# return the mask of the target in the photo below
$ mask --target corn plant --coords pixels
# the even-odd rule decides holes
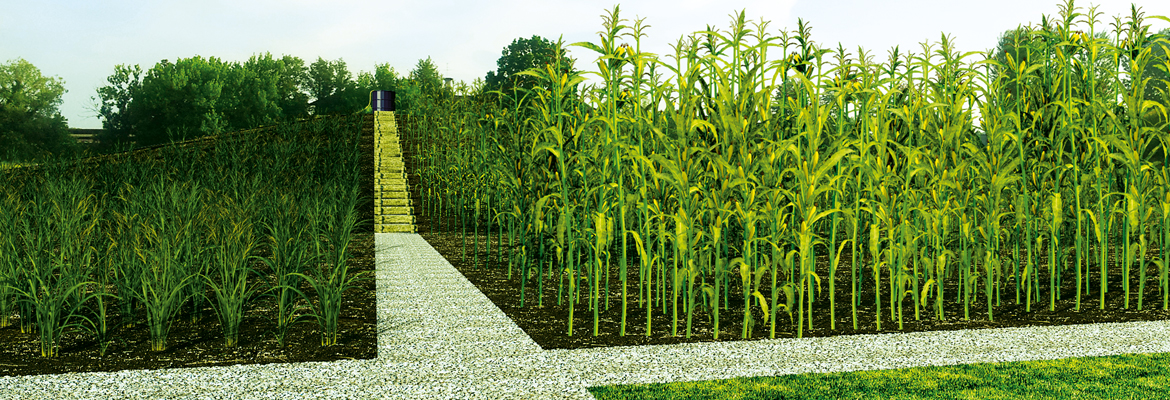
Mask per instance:
[[[655,311],[672,315],[671,335],[691,337],[696,312],[709,323],[717,340],[732,295],[743,296],[741,339],[753,336],[757,304],[774,337],[779,309],[789,313],[791,332],[799,338],[812,323],[818,298],[829,296],[829,329],[836,329],[836,288],[843,263],[849,263],[854,329],[882,329],[882,322],[905,319],[906,300],[914,300],[915,320],[931,304],[937,321],[945,321],[944,302],[962,303],[964,319],[972,319],[971,304],[985,304],[991,322],[1006,288],[1027,311],[1047,297],[1050,311],[1061,298],[1060,286],[1076,278],[1076,305],[1095,288],[1104,308],[1110,273],[1120,272],[1128,293],[1130,264],[1139,269],[1138,302],[1142,307],[1147,254],[1157,241],[1165,254],[1165,219],[1159,203],[1165,165],[1150,155],[1165,129],[1163,105],[1145,95],[1150,83],[1127,80],[1152,67],[1151,47],[1165,41],[1150,34],[1135,6],[1126,22],[1118,18],[1111,33],[1097,31],[1095,7],[1084,13],[1070,1],[1060,5],[1059,18],[1042,17],[1039,25],[1021,26],[1004,36],[1004,53],[958,52],[953,38],[943,35],[911,54],[892,48],[888,62],[873,63],[865,50],[825,49],[811,39],[811,25],[800,19],[794,31],[771,35],[766,22],[750,23],[743,12],[732,14],[729,29],[706,28],[678,39],[665,57],[641,51],[646,20],[624,21],[617,6],[605,14],[597,41],[572,44],[595,52],[594,71],[579,72],[556,59],[523,73],[537,80],[536,87],[483,96],[445,97],[418,119],[421,133],[432,137],[411,143],[427,165],[420,169],[433,214],[457,216],[478,240],[484,199],[490,199],[488,222],[496,224],[509,274],[518,271],[522,300],[530,284],[541,290],[548,269],[567,287],[570,336],[578,304],[593,312],[593,335],[600,335],[599,308],[621,300],[622,316],[613,328],[620,335],[627,334],[631,265],[637,265],[638,305],[646,308],[648,336]],[[873,288],[874,322],[857,322],[862,289]],[[611,293],[608,278],[615,266],[622,289]],[[822,246],[829,262],[817,264]],[[771,271],[772,287],[759,283]],[[581,79],[588,74],[599,79],[592,85]],[[558,286],[558,307],[567,288]]]

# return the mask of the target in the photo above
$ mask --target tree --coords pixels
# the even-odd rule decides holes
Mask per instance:
[[[204,59],[201,55],[185,59],[180,59],[173,63],[163,60],[148,71],[134,100],[142,111],[137,113],[136,134],[137,145],[144,146],[190,139],[206,135],[215,135],[232,129],[223,113],[235,103],[229,99],[220,100],[225,94],[225,87],[231,80],[231,65],[215,57]]]
[[[398,91],[402,79],[394,69],[387,64],[376,64],[374,73],[360,72],[357,81],[357,85],[361,90],[354,93],[355,98],[354,101],[359,104],[366,104],[366,112],[370,111],[370,107],[368,104],[370,92],[374,90]]]
[[[97,89],[100,100],[98,113],[106,130],[100,138],[99,153],[120,147],[133,135],[139,146],[167,142],[169,133],[176,140],[285,122],[308,116],[308,96],[300,90],[309,82],[307,69],[301,59],[287,55],[277,59],[267,53],[252,56],[246,63],[223,62],[214,57],[205,60],[198,56],[172,63],[164,59],[144,74],[139,66],[118,65],[107,81],[111,84]]]
[[[425,105],[436,101],[442,96],[451,92],[443,83],[443,78],[430,57],[426,59],[420,59],[405,81],[400,81],[396,95],[397,107],[405,112],[417,113],[424,112]]]
[[[409,79],[418,84],[424,95],[431,97],[436,97],[444,92],[445,87],[442,76],[430,57],[424,60],[420,59],[415,68],[409,75]]]
[[[358,90],[353,91],[350,102],[359,106],[365,106],[364,112],[370,112],[370,91],[377,90],[386,90],[397,91],[401,80],[398,74],[390,64],[374,64],[373,74],[363,72],[358,74],[357,86]]]
[[[356,93],[361,91],[353,80],[343,60],[329,61],[318,57],[317,61],[310,65],[308,73],[308,79],[305,89],[314,100],[309,103],[313,108],[314,115],[323,115],[353,112],[363,106],[353,104]]]
[[[308,81],[308,70],[304,61],[297,57],[286,55],[280,60],[280,77],[277,88],[278,92],[278,103],[281,109],[281,121],[292,121],[298,118],[308,117],[308,95],[299,89]]]
[[[140,89],[141,83],[142,70],[138,65],[130,66],[120,64],[115,67],[114,74],[106,78],[110,85],[101,87],[96,90],[100,99],[98,106],[98,114],[102,121],[104,132],[97,138],[99,143],[99,152],[103,152],[111,148],[119,147],[130,140],[130,136],[136,132],[136,116],[131,106],[135,96]]]
[[[503,51],[497,62],[497,71],[488,71],[485,81],[484,91],[500,91],[507,94],[514,87],[530,89],[536,85],[536,78],[517,74],[526,70],[537,67],[543,67],[547,64],[552,62],[555,55],[554,44],[546,39],[535,35],[528,39],[520,38],[516,39],[507,47]],[[568,69],[564,73],[572,69],[574,64],[572,60],[562,55],[561,65]]]
[[[1170,107],[1170,89],[1168,85],[1170,81],[1170,60],[1167,56],[1167,51],[1170,46],[1170,27],[1155,34],[1151,35],[1139,45],[1140,49],[1150,49],[1150,54],[1142,75],[1142,80],[1148,80],[1144,89],[1144,99],[1156,102],[1166,107]],[[1155,126],[1166,124],[1166,119],[1155,110],[1149,110],[1142,116],[1148,125]],[[1125,66],[1128,73],[1129,66],[1127,62]],[[1127,87],[1132,83],[1127,81]]]
[[[373,73],[361,73],[357,82],[353,80],[343,60],[329,61],[320,58],[309,67],[299,58],[286,55],[278,59],[267,53],[254,55],[246,62],[225,62],[213,57],[205,59],[199,56],[171,62],[163,60],[144,73],[139,66],[117,65],[113,74],[106,79],[110,84],[97,90],[100,101],[98,111],[106,131],[100,138],[100,152],[122,147],[132,136],[139,146],[144,146],[252,128],[290,121],[308,116],[310,109],[316,115],[359,112],[367,104],[369,91],[375,89],[394,90],[402,85],[402,80],[388,64],[377,64]]]
[[[75,142],[69,135],[66,119],[60,113],[59,109],[65,89],[62,78],[43,76],[40,70],[26,60],[18,58],[0,66],[0,148],[6,149],[0,155],[10,161],[38,161],[51,156],[71,155],[79,149]]]
[[[298,89],[308,79],[307,71],[301,59],[287,55],[280,59],[275,59],[269,52],[261,56],[254,55],[243,65],[233,64],[233,80],[229,83],[231,104],[226,104],[225,112],[231,126],[243,129],[273,124],[307,116],[308,96]]]
[[[374,90],[395,90],[401,79],[401,78],[394,68],[385,63],[383,64],[376,64],[373,78]]]
[[[1072,32],[1070,36],[1077,35],[1076,43],[1061,45],[1061,36],[1057,28],[1043,23],[1038,27],[1023,27],[1006,31],[999,38],[993,58],[998,64],[993,70],[993,78],[999,80],[1001,92],[998,96],[1004,109],[1019,113],[1021,127],[1031,127],[1035,122],[1034,134],[1046,134],[1057,128],[1056,112],[1048,112],[1037,118],[1032,112],[1053,107],[1067,87],[1074,98],[1087,99],[1093,92],[1096,99],[1116,99],[1110,77],[1114,69],[1105,44],[1100,44],[1093,78],[1089,77],[1087,67],[1090,56],[1084,40],[1079,38],[1083,32]],[[1095,38],[1103,43],[1109,41],[1107,33],[1097,31]],[[1069,61],[1062,61],[1055,55],[1059,51],[1067,55]],[[1067,82],[1062,79],[1063,68],[1067,68],[1070,78]],[[1116,102],[1111,102],[1107,107],[1114,107]],[[1072,66],[1059,66],[1062,62]],[[1025,67],[1021,76],[1021,63]]]

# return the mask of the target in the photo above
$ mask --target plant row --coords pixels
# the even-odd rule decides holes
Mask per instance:
[[[22,332],[37,334],[43,357],[56,357],[63,333],[79,329],[96,337],[104,356],[114,327],[139,325],[134,316],[144,314],[152,351],[166,351],[169,327],[181,310],[190,308],[195,316],[208,303],[216,312],[227,348],[237,346],[239,329],[247,308],[263,297],[274,298],[275,337],[282,347],[291,324],[314,318],[321,328],[323,346],[336,344],[342,294],[362,277],[349,272],[350,243],[357,221],[360,190],[359,162],[363,162],[358,145],[361,115],[280,126],[269,132],[242,136],[222,136],[212,146],[167,146],[158,151],[160,161],[134,160],[128,153],[93,165],[52,163],[37,169],[7,171],[1,176],[4,194],[0,199],[0,328],[11,325],[15,313]],[[114,311],[121,315],[121,321],[111,320]],[[258,259],[265,268],[254,268]]]
[[[1069,0],[1056,18],[1008,31],[995,51],[958,53],[951,38],[922,43],[919,53],[891,49],[887,62],[875,62],[866,50],[826,49],[811,40],[809,25],[774,36],[766,21],[747,22],[743,13],[734,16],[729,30],[703,30],[677,40],[674,54],[662,56],[641,51],[644,19],[628,26],[616,7],[605,16],[599,41],[573,44],[596,53],[595,71],[583,72],[561,62],[564,42],[557,43],[557,55],[525,73],[540,84],[503,93],[482,93],[475,87],[412,111],[404,130],[420,183],[421,213],[458,217],[458,226],[426,226],[431,231],[456,229],[465,236],[495,233],[520,281],[521,307],[531,278],[557,272],[569,312],[566,333],[572,336],[575,305],[586,304],[593,314],[592,335],[599,335],[598,304],[608,300],[608,270],[619,269],[622,311],[618,333],[625,335],[630,290],[636,290],[649,326],[653,312],[671,315],[670,335],[690,335],[694,310],[711,309],[718,339],[719,312],[729,295],[743,298],[744,339],[755,325],[767,325],[773,338],[781,310],[793,320],[797,337],[814,318],[837,320],[835,303],[819,318],[813,300],[845,289],[852,293],[853,327],[858,328],[857,309],[865,300],[877,309],[877,326],[902,320],[904,303],[934,311],[926,317],[944,320],[944,297],[964,303],[964,320],[982,313],[990,321],[1002,297],[1054,309],[1063,281],[1076,280],[1076,310],[1085,296],[1123,296],[1125,309],[1149,307],[1145,286],[1157,285],[1162,309],[1170,308],[1170,291],[1165,254],[1170,253],[1170,168],[1162,161],[1170,143],[1167,113],[1168,30],[1154,35],[1136,7],[1105,30],[1094,7],[1084,12]],[[1122,291],[1109,291],[1108,276],[1122,275]],[[858,297],[862,283],[875,288],[872,300]],[[848,268],[849,283],[836,280],[841,268]],[[637,268],[638,282],[626,282],[631,268]],[[1157,265],[1157,276],[1146,276],[1150,263]],[[1089,268],[1099,270],[1099,280],[1089,280]]]

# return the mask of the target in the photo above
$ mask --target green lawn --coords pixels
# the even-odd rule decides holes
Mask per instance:
[[[662,384],[626,385],[590,388],[590,392],[599,400],[640,399],[1054,399],[1170,399],[1170,353],[1157,353],[1020,362],[987,363],[937,367],[923,367],[889,370],[779,376]]]

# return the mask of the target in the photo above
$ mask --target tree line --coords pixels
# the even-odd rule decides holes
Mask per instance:
[[[526,109],[505,104],[510,99],[531,98],[523,94],[538,86],[536,77],[523,72],[552,64],[576,71],[575,60],[564,58],[554,63],[554,47],[551,41],[535,35],[530,38],[517,38],[502,51],[495,71],[489,71],[483,80],[478,79],[470,85],[447,85],[431,58],[419,60],[412,71],[404,77],[387,64],[376,64],[372,72],[359,72],[355,79],[342,59],[330,60],[319,58],[310,64],[295,56],[254,55],[244,62],[230,62],[214,57],[197,56],[170,61],[164,59],[145,71],[138,65],[116,65],[107,85],[97,89],[93,110],[101,120],[105,135],[97,137],[100,145],[85,150],[103,154],[128,145],[131,140],[142,146],[276,124],[314,116],[360,112],[367,107],[370,90],[396,90],[397,109],[410,113],[425,113],[443,99],[452,99],[457,89],[463,95],[482,96],[491,103],[508,108]],[[19,58],[0,65],[0,161],[33,162],[46,156],[66,156],[84,151],[68,133],[67,121],[59,112],[65,82],[59,77],[48,77],[27,61]],[[1026,61],[1033,55],[1045,55],[1022,50],[1039,46],[1034,37],[1023,35],[1024,28],[1006,31],[999,39],[994,58],[1000,63]],[[1154,68],[1147,68],[1142,77],[1156,83],[1146,86],[1147,98],[1161,99],[1167,74],[1166,54],[1156,46],[1150,46],[1154,51],[1150,58]],[[1032,95],[1024,100],[1036,108],[1049,103],[1054,93],[1028,91]],[[996,73],[1010,76],[1015,72],[1008,68]],[[1170,35],[1169,29],[1150,37]],[[775,94],[783,99],[785,89]]]
[[[403,110],[418,106],[423,96],[437,96],[444,88],[443,79],[431,58],[420,60],[409,74],[403,76],[387,64],[377,64],[372,72],[360,72],[354,77],[343,60],[318,59],[310,64],[297,57],[286,55],[278,58],[267,53],[253,56],[244,62],[230,62],[214,57],[195,56],[174,61],[162,60],[145,71],[138,65],[117,65],[107,80],[108,84],[97,89],[93,110],[101,120],[104,131],[97,139],[100,144],[91,148],[82,147],[69,134],[67,121],[60,113],[61,97],[66,91],[63,79],[43,75],[35,65],[19,58],[0,65],[0,150],[0,162],[36,162],[48,157],[65,157],[93,153],[104,153],[128,146],[145,146],[282,123],[316,116],[368,112],[369,91],[374,90],[392,90],[397,92],[397,107]]]
[[[70,136],[67,119],[59,112],[66,84],[60,77],[46,76],[29,61],[19,58],[0,65],[0,162],[34,163],[46,158],[82,156],[87,153],[102,154],[136,146],[151,145],[288,122],[315,116],[368,112],[370,90],[395,90],[397,110],[421,115],[443,99],[451,99],[455,94],[430,58],[419,60],[412,71],[403,76],[388,64],[376,64],[373,71],[352,75],[343,59],[327,60],[320,58],[310,64],[290,54],[279,57],[266,53],[238,62],[197,55],[172,61],[163,59],[145,71],[140,65],[116,65],[105,86],[97,88],[91,110],[100,118],[104,132],[96,138],[95,146],[83,146]],[[496,70],[473,82],[470,90],[460,82],[462,93],[502,99],[501,94],[534,88],[535,78],[520,73],[552,61],[554,45],[546,39],[534,36],[516,39],[501,53]],[[561,65],[573,65],[566,58]]]

